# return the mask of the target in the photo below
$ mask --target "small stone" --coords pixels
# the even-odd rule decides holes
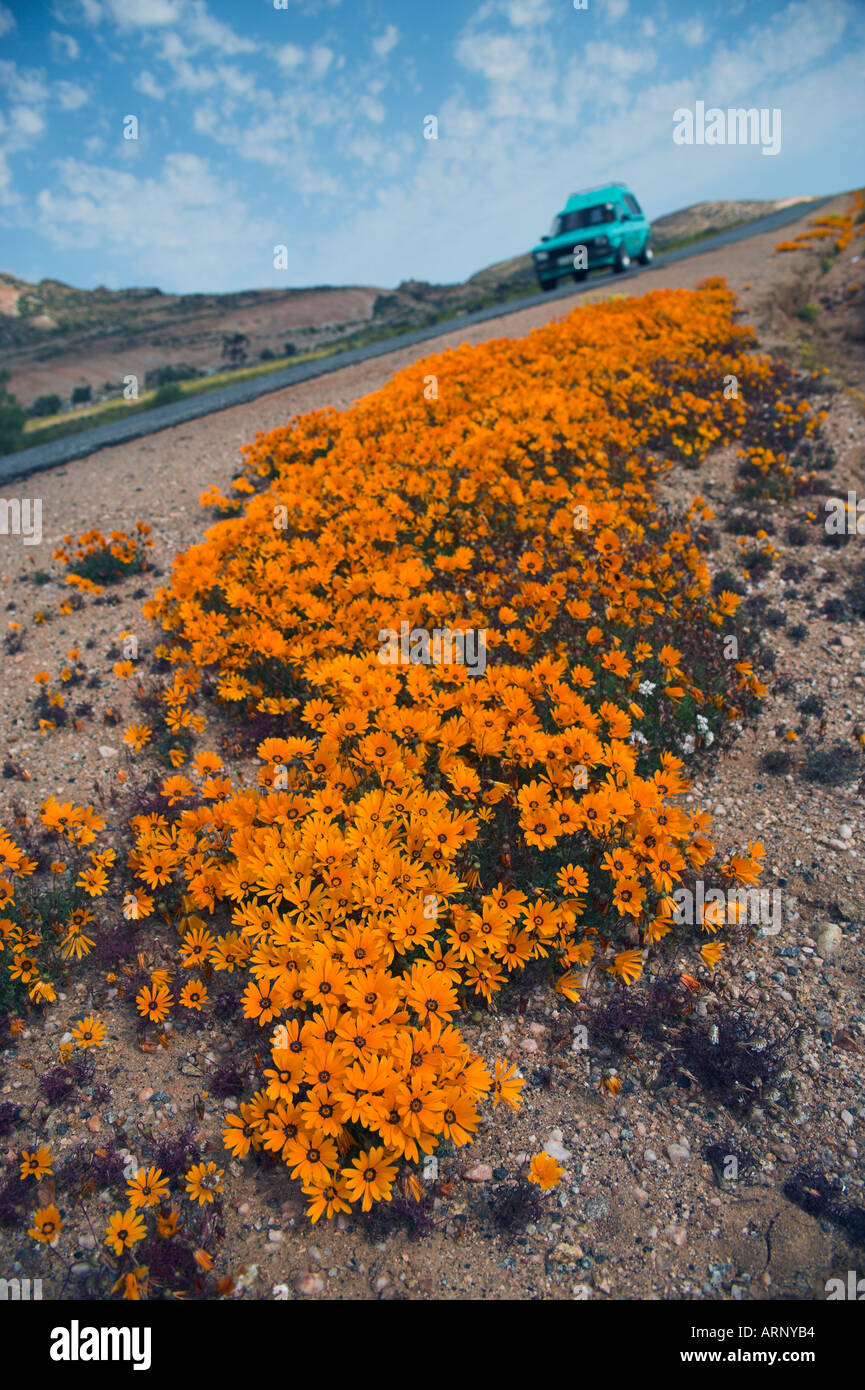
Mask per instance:
[[[521,1045],[523,1051],[530,1053],[535,1053],[539,1050],[537,1041],[532,1037],[524,1039]]]
[[[118,756],[118,750],[108,745],[100,745],[98,750],[102,758],[109,759]]]
[[[484,1163],[478,1163],[465,1172],[465,1179],[472,1182],[486,1182],[493,1180],[493,1171],[491,1165]]]
[[[385,1272],[375,1277],[373,1284],[373,1291],[380,1293],[391,1285],[393,1281],[391,1276]]]
[[[823,922],[818,926],[816,934],[817,949],[821,957],[825,960],[831,960],[838,955],[843,939],[841,930],[835,923]]]
[[[273,1228],[268,1231],[268,1240],[273,1244],[281,1243],[283,1239],[283,1233],[280,1229]]]
[[[323,1292],[325,1286],[323,1277],[317,1273],[307,1271],[298,1275],[294,1282],[295,1291],[302,1296],[311,1296]]]
[[[849,898],[842,894],[838,894],[835,899],[835,903],[838,913],[843,920],[848,921],[852,921],[856,918],[857,914],[855,906]]]
[[[792,1146],[786,1143],[775,1143],[773,1146],[775,1154],[781,1163],[788,1164],[792,1164],[796,1158],[796,1153]]]
[[[666,1151],[672,1162],[682,1161],[690,1158],[690,1149],[681,1143],[669,1143],[666,1147]]]
[[[544,1144],[544,1152],[549,1156],[562,1163],[567,1162],[571,1157],[571,1151],[560,1142],[550,1139]]]
[[[290,1298],[290,1292],[286,1284],[282,1283],[273,1286],[272,1293],[273,1299],[277,1301],[288,1301]]]
[[[145,1087],[138,1092],[137,1098],[140,1103],[145,1103],[151,1099],[154,1093],[153,1089],[149,1087]]]
[[[101,1127],[101,1122],[98,1116],[92,1114],[87,1121],[87,1128],[93,1133],[97,1133]]]
[[[649,1200],[649,1196],[646,1190],[636,1185],[632,1190],[633,1196],[640,1206],[646,1206]]]
[[[854,1117],[848,1109],[844,1109],[841,1113],[841,1118],[846,1126],[851,1127],[854,1123]]]
[[[649,1147],[644,1150],[643,1157],[646,1163],[653,1163],[657,1162],[657,1153]]]
[[[843,840],[849,840],[853,838],[853,829],[847,824],[842,824],[839,828],[839,838]]]

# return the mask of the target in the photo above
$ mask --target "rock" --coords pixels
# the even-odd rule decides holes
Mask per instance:
[[[98,750],[102,758],[109,759],[118,756],[118,750],[108,745],[100,745]]]
[[[149,1087],[146,1087],[138,1092],[137,1098],[139,1102],[143,1104],[150,1100],[154,1093],[153,1089]]]
[[[853,832],[852,827],[847,824],[843,824],[839,826],[838,837],[843,840],[849,840],[853,838]]]
[[[792,1164],[796,1158],[796,1153],[792,1146],[786,1143],[775,1143],[773,1146],[775,1154],[781,1163],[788,1164]]]
[[[290,1298],[290,1291],[285,1283],[273,1285],[272,1294],[273,1299],[277,1301],[288,1301]]]
[[[268,1231],[268,1240],[273,1244],[281,1243],[283,1239],[283,1234],[281,1230],[274,1228]]]
[[[493,1171],[491,1165],[484,1163],[478,1163],[465,1173],[466,1180],[473,1182],[484,1182],[491,1181],[493,1177]]]
[[[99,1117],[95,1115],[91,1115],[87,1121],[87,1126],[91,1133],[95,1133],[99,1132],[101,1125]]]
[[[581,1301],[589,1301],[593,1296],[593,1289],[588,1285],[584,1283],[574,1285],[572,1292],[574,1299]]]
[[[533,1038],[527,1038],[522,1042],[521,1046],[523,1050],[529,1053],[535,1053],[539,1050],[537,1041]]]
[[[393,1283],[392,1277],[386,1273],[382,1273],[375,1277],[373,1284],[373,1290],[378,1293],[381,1293]]]
[[[690,1149],[681,1143],[669,1143],[666,1147],[666,1151],[672,1162],[682,1161],[690,1158]]]
[[[846,921],[853,921],[857,915],[856,908],[850,899],[842,894],[838,894],[835,900],[835,904],[838,912],[842,919]]]
[[[571,1157],[571,1151],[564,1147],[562,1143],[549,1138],[544,1147],[544,1152],[549,1156],[561,1163],[567,1162]]]
[[[325,1286],[323,1277],[317,1273],[307,1271],[297,1275],[294,1283],[295,1291],[302,1296],[312,1296],[323,1292]]]
[[[827,922],[819,923],[816,934],[817,949],[821,957],[825,960],[832,960],[838,955],[843,939],[841,930],[837,924]]]
[[[556,1245],[552,1253],[561,1262],[570,1263],[574,1263],[582,1259],[584,1255],[582,1247],[578,1245],[573,1245],[563,1242]]]
[[[636,1185],[632,1190],[633,1195],[635,1199],[640,1206],[644,1207],[648,1204],[649,1198],[648,1192],[644,1189]]]
[[[854,1117],[850,1111],[844,1108],[841,1113],[841,1119],[847,1127],[852,1127],[854,1123]]]

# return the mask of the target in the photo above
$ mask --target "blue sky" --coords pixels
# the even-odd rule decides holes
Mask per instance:
[[[572,189],[615,178],[628,181],[651,217],[707,198],[781,198],[838,191],[863,183],[865,10],[862,0],[716,0],[589,0],[585,11],[569,0],[92,0],[0,0],[0,268],[30,281],[53,277],[82,287],[144,285],[185,292],[328,283],[392,285],[405,278],[450,282],[532,246]],[[782,151],[765,157],[758,146],[681,146],[672,141],[673,111],[700,100],[708,106],[778,108],[782,111]],[[123,118],[137,116],[139,139],[123,140]],[[437,116],[438,140],[424,140],[424,117]],[[287,268],[274,269],[274,245],[287,246]]]

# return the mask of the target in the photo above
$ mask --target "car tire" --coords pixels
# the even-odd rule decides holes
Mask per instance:
[[[582,283],[586,281],[588,277],[588,269],[581,269],[572,271],[574,281],[577,283]]]
[[[614,273],[620,274],[628,270],[631,264],[630,256],[622,245],[618,251],[613,266]]]
[[[648,239],[647,240],[639,256],[639,260],[642,265],[649,265],[653,260],[653,250]]]
[[[556,288],[556,280],[547,280],[539,279],[539,284],[542,291],[549,292]]]

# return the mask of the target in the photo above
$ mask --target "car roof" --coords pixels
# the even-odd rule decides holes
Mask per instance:
[[[570,196],[563,210],[566,212],[578,210],[586,207],[613,200],[630,191],[626,185],[621,183],[615,183],[578,191]]]

